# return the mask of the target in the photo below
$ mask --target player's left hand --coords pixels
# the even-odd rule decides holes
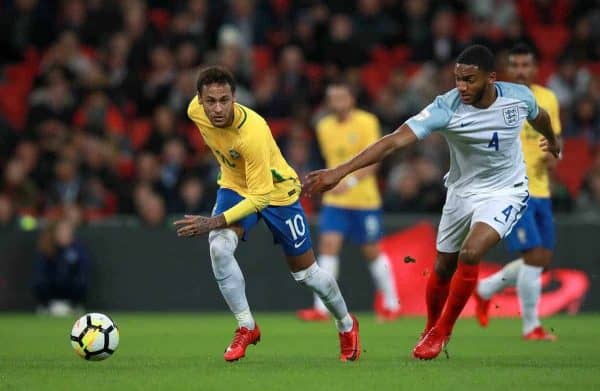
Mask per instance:
[[[543,138],[540,139],[539,147],[540,147],[542,151],[547,152],[551,154],[556,158],[560,160],[562,158],[562,154],[560,146],[556,143],[552,143],[547,139],[543,137]]]
[[[306,176],[303,186],[303,192],[308,194],[309,196],[325,192],[332,189],[339,183],[342,178],[335,169],[324,169],[311,172]]]
[[[207,233],[214,229],[218,228],[220,224],[218,220],[220,216],[209,217],[197,215],[185,215],[183,219],[175,221],[174,224],[177,229],[177,235],[180,237],[190,237],[202,235]]]

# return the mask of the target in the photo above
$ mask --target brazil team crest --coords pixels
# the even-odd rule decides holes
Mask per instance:
[[[518,106],[515,105],[507,108],[503,109],[503,115],[505,123],[508,126],[514,126],[518,124],[519,119],[519,115]]]
[[[236,160],[240,158],[240,154],[236,151],[234,149],[230,149],[229,152],[230,155],[232,159]]]

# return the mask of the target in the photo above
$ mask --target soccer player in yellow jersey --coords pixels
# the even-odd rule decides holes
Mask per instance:
[[[541,276],[543,269],[550,264],[555,243],[555,238],[548,170],[549,166],[555,162],[555,158],[549,153],[542,151],[539,147],[539,135],[527,121],[522,128],[521,138],[529,182],[530,201],[523,217],[518,221],[510,235],[506,238],[508,247],[511,251],[522,252],[522,257],[508,264],[501,270],[493,275],[479,281],[476,294],[477,302],[477,315],[479,323],[484,327],[489,323],[488,312],[492,296],[507,287],[516,285],[521,308],[523,323],[522,333],[525,340],[542,340],[553,341],[557,338],[541,326],[537,308],[541,293]],[[529,86],[539,106],[548,112],[554,132],[558,136],[561,130],[558,101],[554,93],[548,89],[533,83],[536,72],[536,58],[532,48],[520,43],[509,52],[508,74],[515,82]]]
[[[376,164],[360,170],[348,177],[336,187],[324,195],[319,221],[320,231],[318,265],[337,278],[339,266],[339,253],[345,237],[359,245],[367,261],[377,289],[382,292],[384,299],[384,310],[377,314],[380,320],[393,320],[399,316],[400,308],[387,256],[379,250],[378,242],[382,234],[381,223],[381,200],[375,175],[378,165]],[[326,93],[328,106],[331,113],[320,120],[317,126],[317,138],[327,167],[333,167],[347,160],[366,147],[380,138],[379,122],[375,116],[365,111],[355,108],[355,99],[349,85],[343,82],[337,82],[328,86]],[[313,308],[298,311],[299,318],[308,321],[326,320],[329,316],[326,306],[315,294]]]
[[[316,263],[312,247],[308,223],[299,201],[301,185],[297,175],[284,159],[264,119],[254,111],[237,103],[235,99],[235,81],[230,72],[218,67],[211,67],[201,71],[197,84],[197,96],[193,98],[188,107],[188,116],[195,124],[220,165],[221,170],[217,198],[211,217],[187,215],[175,223],[179,237],[191,237],[208,233],[212,269],[221,293],[238,322],[234,338],[223,354],[226,361],[234,361],[244,357],[247,346],[260,342],[260,331],[251,313],[245,294],[245,280],[234,255],[239,239],[243,240],[250,229],[263,219],[271,231],[276,242],[282,245],[293,278],[299,283],[309,288],[320,297],[334,317],[340,340],[340,360],[345,361],[357,360],[361,354],[357,319],[349,313],[335,278]]]

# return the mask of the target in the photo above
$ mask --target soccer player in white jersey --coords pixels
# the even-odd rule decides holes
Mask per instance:
[[[525,123],[521,133],[521,140],[526,161],[531,197],[524,215],[517,223],[505,242],[509,250],[523,253],[520,258],[509,263],[496,273],[478,282],[475,297],[477,301],[476,314],[481,326],[486,327],[489,321],[489,310],[492,297],[509,286],[515,286],[518,294],[523,322],[522,333],[523,339],[537,341],[554,341],[557,337],[542,327],[538,313],[538,305],[541,294],[541,276],[543,269],[550,264],[555,243],[554,225],[553,221],[548,167],[555,164],[555,159],[550,155],[541,151],[537,146],[539,135]],[[508,74],[511,79],[530,88],[540,106],[549,113],[553,129],[558,138],[561,130],[559,114],[560,110],[557,98],[551,90],[533,83],[537,70],[535,52],[527,46],[522,44],[514,47],[509,53]]]
[[[451,158],[450,169],[444,180],[448,190],[437,236],[437,254],[434,271],[430,274],[426,289],[427,323],[419,341],[413,350],[413,357],[420,359],[432,359],[438,356],[448,342],[457,319],[477,284],[479,263],[485,253],[509,233],[526,208],[528,199],[527,179],[520,139],[520,131],[526,119],[544,137],[540,142],[540,148],[557,156],[560,151],[547,112],[539,108],[531,92],[526,86],[497,81],[494,69],[495,58],[489,49],[481,45],[467,47],[458,57],[454,68],[456,88],[438,97],[418,114],[412,117],[392,133],[383,137],[346,162],[335,167],[310,173],[305,181],[305,191],[310,194],[327,191],[335,186],[347,175],[381,160],[393,152],[424,138],[432,132],[441,132],[447,140]]]

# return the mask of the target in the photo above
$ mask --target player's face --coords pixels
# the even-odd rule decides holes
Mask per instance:
[[[330,110],[337,114],[342,114],[346,113],[353,108],[354,104],[354,98],[353,96],[346,86],[338,85],[333,85],[328,87],[326,94],[327,94],[327,99],[328,105]]]
[[[485,72],[480,70],[478,66],[457,63],[454,70],[456,87],[460,94],[461,100],[464,104],[475,105],[482,99],[486,90],[495,80],[495,72]]]
[[[202,91],[199,95],[200,102],[202,103],[205,113],[214,127],[227,127],[233,122],[234,106],[235,100],[229,84],[224,84],[212,83],[202,87]]]
[[[511,79],[512,80],[518,83],[528,85],[532,82],[535,77],[537,70],[536,64],[532,54],[515,54],[509,56],[508,61],[508,74]]]

